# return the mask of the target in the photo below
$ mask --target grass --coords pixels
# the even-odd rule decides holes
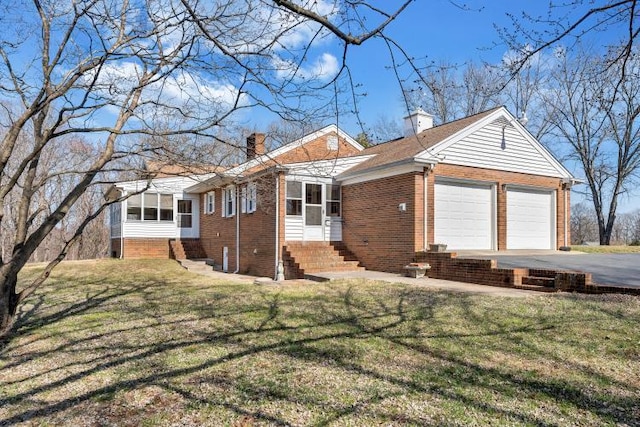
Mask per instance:
[[[640,246],[615,245],[607,246],[593,246],[579,245],[571,246],[572,251],[578,251],[588,253],[640,253]]]
[[[104,261],[63,264],[23,310],[15,337],[0,349],[0,425],[126,425],[135,426],[196,425],[233,426],[274,425],[356,426],[369,425],[537,425],[640,425],[640,298],[628,296],[543,295],[524,298],[495,297],[433,291],[423,286],[354,281],[320,284],[257,285],[219,282],[188,273],[169,261]],[[36,274],[32,268],[24,276]]]

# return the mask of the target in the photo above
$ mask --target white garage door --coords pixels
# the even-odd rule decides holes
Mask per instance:
[[[553,192],[517,189],[508,189],[507,194],[507,249],[554,249],[555,245],[553,236],[555,231]]]
[[[467,184],[443,182],[435,182],[435,219],[434,223],[435,233],[435,242],[447,244],[449,249],[493,249],[493,222],[493,187],[488,185]]]

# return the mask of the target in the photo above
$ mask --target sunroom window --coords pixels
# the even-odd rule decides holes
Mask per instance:
[[[134,221],[173,221],[173,196],[170,194],[144,193],[131,196],[127,200],[127,220]]]

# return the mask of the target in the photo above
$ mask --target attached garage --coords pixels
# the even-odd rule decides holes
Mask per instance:
[[[488,184],[451,181],[436,181],[435,186],[434,203],[435,216],[434,220],[435,242],[447,244],[448,249],[459,250],[488,250],[495,249],[495,230],[494,199],[495,189],[494,185]]]
[[[507,192],[507,249],[555,249],[555,231],[556,227],[555,220],[555,192],[546,190],[509,188]]]

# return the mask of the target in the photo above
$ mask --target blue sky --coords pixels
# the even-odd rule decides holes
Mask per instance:
[[[467,5],[467,9],[458,8],[448,0],[417,0],[387,29],[387,34],[396,41],[413,57],[426,59],[437,63],[443,61],[459,64],[471,61],[478,62],[498,63],[509,48],[500,39],[497,28],[510,27],[511,22],[508,13],[521,18],[523,12],[533,16],[544,16],[548,11],[548,2],[539,0],[492,0],[488,1],[466,0],[454,1]],[[356,83],[361,83],[368,96],[360,103],[361,119],[371,127],[379,116],[385,116],[399,122],[406,112],[401,100],[399,85],[393,72],[389,67],[389,61],[385,45],[378,40],[351,50],[349,59]],[[626,212],[640,208],[640,193],[636,193],[629,196],[622,196],[619,201],[620,205],[618,212]],[[618,38],[621,34],[609,33],[590,34],[594,48]],[[349,132],[355,135],[360,129],[355,121],[342,119],[341,125]],[[579,169],[567,165],[578,178],[583,174]],[[579,201],[583,198],[574,192],[574,201]],[[528,112],[529,117],[536,112]],[[583,13],[586,8],[576,12]],[[581,190],[587,190],[584,185]]]

